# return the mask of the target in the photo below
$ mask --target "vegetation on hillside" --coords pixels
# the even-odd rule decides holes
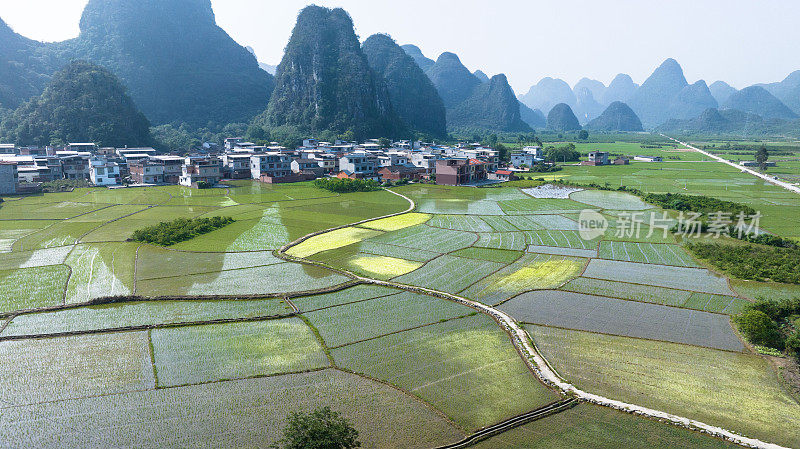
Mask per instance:
[[[94,142],[102,146],[146,146],[152,143],[148,120],[137,108],[124,87],[115,76],[104,68],[82,61],[75,61],[54,75],[50,83],[41,96],[33,99],[23,105],[3,121],[0,132],[3,138],[21,145],[56,145],[72,142]]]
[[[382,77],[386,85],[393,108],[411,129],[420,133],[436,138],[444,138],[447,134],[447,126],[444,104],[433,84],[416,62],[388,35],[377,34],[367,38],[362,47],[370,66],[378,76]]]
[[[552,130],[561,132],[581,130],[580,123],[569,105],[561,103],[554,106],[550,111],[547,117],[547,127]]]
[[[360,140],[369,137],[394,137],[405,132],[405,126],[394,110],[386,87],[382,79],[370,68],[354,30],[353,21],[343,9],[330,9],[317,6],[309,6],[301,11],[277,73],[275,88],[267,109],[254,123],[267,131],[282,127],[285,134],[295,132],[316,135],[326,130],[340,133],[351,132],[354,138]]]
[[[362,447],[358,439],[359,434],[348,421],[337,412],[332,411],[328,406],[310,413],[298,412],[293,412],[288,415],[283,437],[279,442],[272,446],[273,449],[350,449]]]
[[[133,234],[131,240],[145,243],[150,243],[165,246],[170,246],[216,230],[226,226],[234,222],[234,219],[230,217],[212,217],[206,218],[189,219],[182,218],[167,222],[162,222],[156,225],[136,230]]]
[[[609,132],[617,131],[632,132],[640,132],[644,130],[641,121],[632,109],[627,104],[618,101],[613,103],[597,118],[593,120],[587,125],[587,129]]]
[[[533,129],[522,119],[520,113],[520,104],[509,84],[505,75],[496,75],[487,83],[483,83],[476,87],[469,98],[447,112],[448,126],[452,129],[460,128],[477,129],[482,129],[505,132],[529,132]]]
[[[331,178],[322,178],[315,180],[314,185],[319,188],[333,192],[338,193],[368,192],[373,191],[380,190],[380,184],[376,181],[370,180]]]

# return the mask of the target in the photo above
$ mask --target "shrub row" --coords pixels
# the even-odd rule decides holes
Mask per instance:
[[[216,230],[233,223],[234,219],[230,217],[212,217],[210,218],[188,219],[182,218],[167,222],[162,222],[156,225],[140,229],[134,232],[131,240],[146,243],[150,243],[165,246],[170,246]]]
[[[369,180],[330,178],[320,178],[315,181],[315,187],[337,193],[367,192],[380,190],[380,186],[378,182],[373,180]]]
[[[747,306],[743,312],[734,319],[740,330],[751,343],[761,346],[778,350],[785,350],[789,355],[800,356],[800,298],[779,300],[771,299],[761,299],[754,303]]]

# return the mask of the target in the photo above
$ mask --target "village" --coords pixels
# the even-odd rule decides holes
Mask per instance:
[[[163,185],[180,185],[197,188],[213,187],[225,179],[252,179],[271,184],[302,182],[324,177],[373,180],[383,183],[395,183],[401,181],[418,181],[454,186],[481,186],[515,179],[515,174],[542,162],[542,147],[530,146],[512,154],[510,163],[502,167],[498,151],[476,143],[447,146],[421,142],[401,141],[384,146],[376,139],[360,143],[339,141],[332,143],[308,139],[299,148],[291,149],[275,144],[260,146],[241,138],[226,138],[222,149],[216,150],[214,145],[205,145],[203,150],[188,155],[164,154],[153,148],[101,148],[93,143],[71,143],[61,148],[18,147],[12,144],[0,144],[0,194],[25,194],[39,191],[43,183],[61,180],[84,181],[94,186],[104,186],[112,188]]]

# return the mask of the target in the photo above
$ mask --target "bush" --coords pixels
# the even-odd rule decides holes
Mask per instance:
[[[288,416],[283,438],[271,447],[275,449],[350,449],[362,447],[358,439],[358,433],[346,419],[340,416],[338,412],[332,411],[328,406],[310,413],[291,412]]]
[[[800,357],[800,330],[796,330],[786,339],[785,344],[785,348],[788,353],[796,357]]]
[[[751,244],[737,245],[729,245],[687,242],[686,246],[698,257],[706,260],[715,266],[738,278],[759,281],[770,281],[796,284],[800,284],[800,249],[795,249],[755,245]]]
[[[766,314],[757,310],[748,310],[735,317],[735,321],[741,331],[750,342],[756,345],[764,346],[782,350],[784,346],[783,338],[775,322]]]
[[[367,192],[380,190],[380,185],[377,181],[371,180],[367,180],[339,178],[320,178],[315,181],[315,187],[337,193]]]
[[[131,240],[146,243],[151,243],[163,246],[170,246],[216,230],[234,222],[234,219],[230,217],[210,217],[212,218],[189,219],[182,218],[167,222],[162,222],[157,225],[148,227],[135,231]]]

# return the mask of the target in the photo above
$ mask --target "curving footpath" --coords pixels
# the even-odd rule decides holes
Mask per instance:
[[[757,449],[791,449],[782,446],[743,436],[719,427],[669,413],[615,400],[581,390],[563,379],[540,353],[535,344],[525,330],[508,314],[485,304],[455,295],[426,288],[362,277],[341,269],[334,270],[363,283],[390,287],[425,294],[459,303],[490,316],[501,325],[512,338],[512,342],[519,352],[524,355],[523,359],[542,382],[559,390],[562,394],[576,398],[582,401],[615,409],[621,411],[658,420],[713,436],[742,446]],[[399,215],[413,211],[416,207],[415,202],[406,196],[387,189],[387,191],[406,199],[412,205],[407,211],[362,221],[351,225],[343,226],[311,234],[286,245],[276,252],[277,256],[288,261],[330,268],[324,264],[290,256],[284,253],[289,249],[314,236],[358,224]]]
[[[744,172],[748,173],[787,190],[800,194],[800,187],[774,178],[749,168],[738,165],[723,158],[700,149],[671,137],[661,134],[663,136],[677,143],[707,156],[713,159],[726,164]]]

